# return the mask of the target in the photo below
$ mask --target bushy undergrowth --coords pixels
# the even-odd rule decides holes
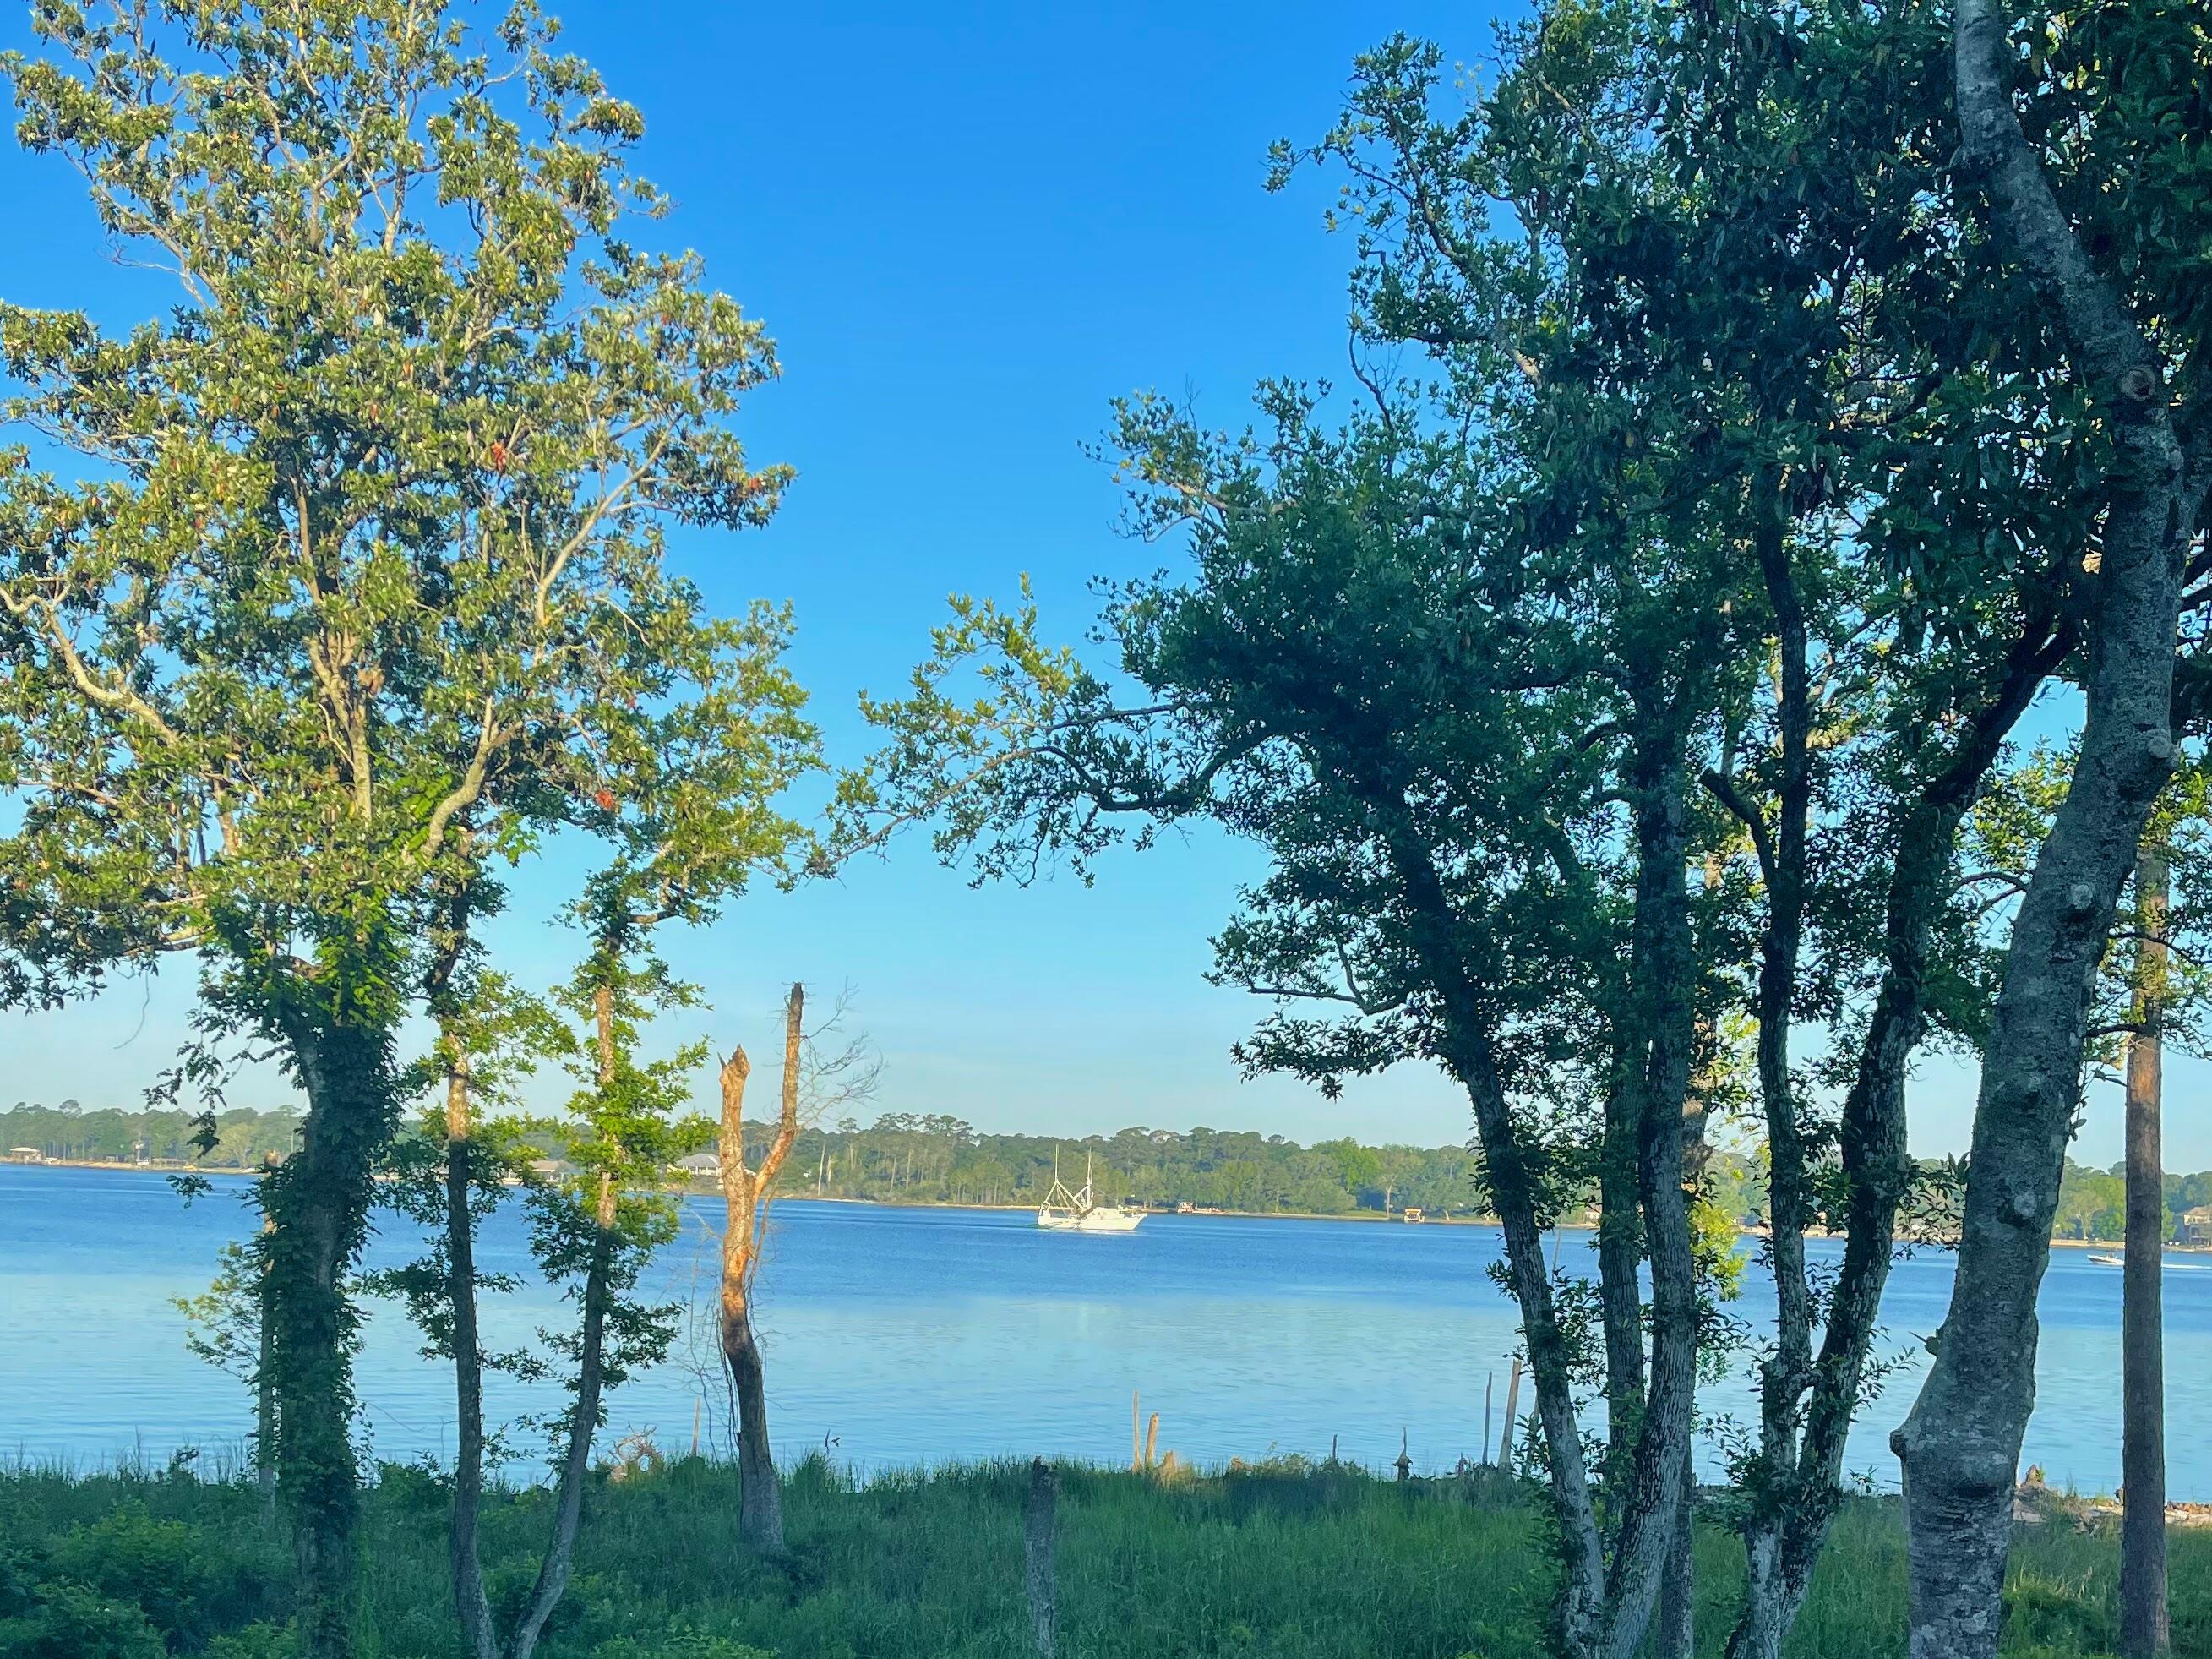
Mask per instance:
[[[1390,1483],[1343,1467],[1291,1462],[1171,1481],[1082,1469],[1063,1470],[1059,1516],[1061,1650],[1072,1659],[1222,1656],[1240,1659],[1513,1659],[1540,1651],[1553,1590],[1536,1510],[1522,1491],[1495,1480]],[[811,1460],[787,1481],[790,1560],[768,1567],[735,1548],[735,1471],[696,1461],[593,1489],[573,1585],[541,1650],[545,1659],[1011,1659],[1030,1653],[1022,1578],[1022,1468],[952,1468],[856,1483]],[[0,1656],[7,1659],[289,1659],[289,1549],[248,1487],[175,1474],[76,1476],[30,1471],[0,1474]],[[458,1653],[448,1603],[443,1484],[423,1471],[388,1467],[365,1501],[361,1647],[365,1659],[447,1659]],[[2056,1522],[2021,1529],[2009,1591],[2008,1659],[2076,1659],[2115,1647],[2116,1538],[2110,1526]],[[1902,1532],[1893,1504],[1854,1502],[1841,1517],[1790,1649],[1794,1659],[1884,1659],[1904,1652],[1905,1579]],[[484,1549],[493,1598],[509,1610],[527,1591],[547,1521],[548,1493],[527,1490],[496,1493],[484,1513]],[[2212,1655],[2212,1535],[2177,1531],[2172,1540],[2174,1652]],[[1733,1613],[1741,1559],[1729,1534],[1711,1528],[1700,1537],[1700,1652],[1718,1654]]]

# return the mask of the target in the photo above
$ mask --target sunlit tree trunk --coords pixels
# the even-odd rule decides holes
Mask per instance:
[[[805,992],[794,984],[787,1002],[781,1099],[776,1128],[757,1170],[746,1163],[743,1132],[744,1093],[750,1066],[742,1046],[732,1052],[721,1071],[722,1115],[719,1163],[726,1208],[720,1277],[720,1331],[722,1347],[738,1403],[740,1497],[738,1527],[740,1543],[753,1554],[774,1559],[785,1553],[779,1481],[772,1457],[761,1352],[750,1318],[752,1286],[757,1273],[767,1211],[775,1180],[798,1135]]]

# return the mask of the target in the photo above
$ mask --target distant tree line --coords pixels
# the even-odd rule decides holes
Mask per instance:
[[[986,1133],[951,1115],[889,1113],[864,1127],[853,1120],[801,1131],[779,1184],[786,1193],[878,1201],[992,1205],[1041,1202],[1058,1170],[1075,1187],[1091,1158],[1099,1196],[1168,1209],[1181,1204],[1246,1212],[1331,1215],[1420,1210],[1437,1218],[1482,1212],[1479,1156],[1463,1146],[1366,1146],[1348,1136],[1304,1146],[1280,1135],[1196,1127],[1188,1133],[1138,1127],[1085,1137]],[[52,1159],[81,1161],[189,1160],[202,1168],[247,1170],[291,1151],[301,1120],[291,1111],[231,1108],[216,1116],[216,1144],[203,1154],[194,1144],[202,1120],[187,1111],[83,1108],[68,1099],[52,1106],[21,1102],[0,1113],[0,1144],[33,1147]],[[2060,1239],[2112,1240],[2122,1235],[2124,1185],[2122,1164],[2102,1170],[2068,1160],[2052,1235]],[[1747,1222],[1763,1221],[1768,1193],[1759,1158],[1720,1152],[1708,1171],[1715,1201],[1723,1212]],[[2168,1237],[2179,1237],[2185,1212],[2212,1202],[2212,1170],[2165,1177]],[[523,1133],[532,1151],[557,1153],[557,1136]],[[774,1125],[748,1126],[750,1137],[768,1138]]]
[[[1463,1213],[1477,1206],[1476,1157],[1462,1146],[1364,1146],[1347,1136],[1305,1146],[1280,1136],[1199,1127],[1187,1133],[1132,1127],[1109,1136],[1069,1137],[982,1133],[959,1118],[944,1115],[889,1114],[865,1127],[851,1120],[804,1133],[786,1174],[787,1188],[832,1197],[953,1203],[1016,1204],[1041,1201],[1058,1173],[1072,1188],[1082,1186],[1088,1164],[1099,1198],[1170,1207],[1182,1203],[1238,1211],[1334,1214],[1419,1207],[1435,1214]]]
[[[2125,1169],[2124,1162],[2102,1170],[2069,1160],[2064,1169],[2054,1229],[2054,1238],[2082,1240],[2118,1240],[2124,1227]],[[2212,1170],[2185,1175],[2166,1174],[2163,1182],[2167,1239],[2179,1237],[2185,1212],[2212,1203]]]
[[[52,1159],[77,1161],[191,1160],[205,1168],[246,1169],[259,1166],[267,1154],[284,1155],[293,1148],[300,1120],[294,1113],[236,1108],[218,1112],[213,1119],[214,1143],[202,1151],[205,1117],[184,1110],[101,1109],[86,1111],[71,1099],[52,1107],[20,1102],[0,1115],[0,1138],[7,1147],[29,1146]]]

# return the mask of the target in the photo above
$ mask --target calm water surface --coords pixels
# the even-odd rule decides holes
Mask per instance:
[[[1113,1462],[1127,1456],[1131,1391],[1161,1416],[1160,1447],[1203,1462],[1291,1451],[1387,1464],[1405,1441],[1422,1468],[1481,1455],[1486,1382],[1494,1372],[1500,1417],[1516,1320],[1485,1270],[1501,1248],[1494,1229],[1158,1216],[1123,1237],[1041,1233],[1028,1213],[787,1202],[779,1207],[759,1300],[779,1455],[818,1446],[862,1468],[1039,1452]],[[0,1167],[0,1455],[88,1463],[135,1452],[158,1462],[181,1445],[234,1457],[251,1417],[243,1388],[187,1355],[173,1299],[204,1289],[222,1244],[252,1224],[238,1179],[186,1207],[161,1177],[131,1172]],[[2118,1273],[2061,1249],[2044,1284],[2039,1401],[2024,1454],[2054,1481],[2108,1492],[2118,1484]],[[451,1452],[452,1383],[395,1308],[378,1306],[366,1333],[358,1375],[375,1456],[404,1459]],[[2212,1266],[2172,1263],[2166,1280],[2171,1487],[2176,1498],[2212,1501]],[[1909,1360],[1854,1432],[1848,1467],[1887,1488],[1895,1483],[1886,1438],[1917,1389],[1918,1338],[1941,1322],[1952,1273],[1949,1256],[1929,1252],[1895,1268],[1883,1308],[1889,1347]],[[720,1386],[703,1345],[634,1380],[610,1402],[613,1432],[650,1430],[665,1450],[718,1437]],[[701,1301],[712,1282],[720,1202],[692,1201],[684,1236],[656,1262],[650,1287],[670,1301]],[[557,1294],[535,1284],[488,1306],[486,1340],[511,1344],[569,1315]],[[520,1214],[495,1220],[480,1254],[487,1271],[527,1268]],[[487,1410],[507,1421],[558,1407],[558,1389],[494,1386]],[[371,1263],[388,1266],[413,1253],[410,1224],[381,1216]],[[1751,1420],[1749,1389],[1734,1382],[1705,1392],[1706,1413]],[[1770,1317],[1771,1290],[1754,1266],[1740,1311]],[[1567,1235],[1567,1264],[1587,1243]]]

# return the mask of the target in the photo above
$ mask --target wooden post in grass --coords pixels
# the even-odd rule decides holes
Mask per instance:
[[[1140,1472],[1142,1465],[1142,1453],[1140,1400],[1139,1390],[1132,1390],[1132,1451],[1131,1473]]]
[[[1493,1368],[1486,1375],[1481,1462],[1486,1465],[1490,1461],[1492,1401],[1494,1391],[1495,1373]]]
[[[1024,1518],[1025,1577],[1033,1640],[1037,1659],[1056,1659],[1056,1479],[1053,1469],[1040,1457],[1033,1458]]]
[[[1510,1370],[1499,1445],[1498,1464],[1509,1471],[1512,1466],[1513,1445],[1516,1425],[1517,1405],[1522,1367],[1522,1360],[1516,1355]]]

